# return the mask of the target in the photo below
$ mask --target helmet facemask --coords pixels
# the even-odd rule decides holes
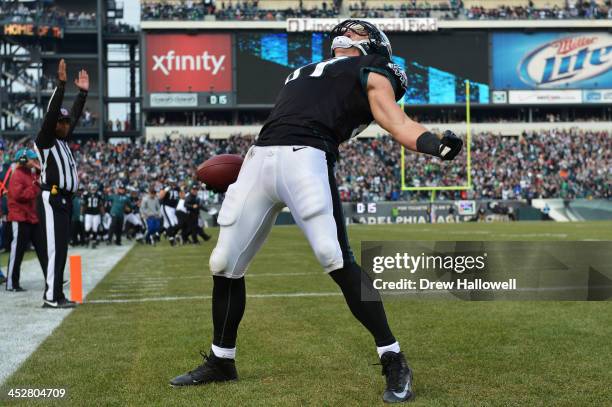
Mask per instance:
[[[360,50],[363,55],[375,54],[379,54],[390,60],[392,54],[392,50],[389,40],[383,32],[375,26],[365,21],[359,20],[346,20],[333,28],[330,35],[332,40],[331,50],[333,55],[335,49],[340,48],[347,48],[354,47]],[[368,36],[368,39],[353,40],[343,35],[349,30],[360,36]]]

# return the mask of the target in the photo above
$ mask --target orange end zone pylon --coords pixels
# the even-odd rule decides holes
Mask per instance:
[[[71,255],[70,258],[70,286],[71,300],[79,303],[83,303],[82,278],[82,263],[80,255]]]

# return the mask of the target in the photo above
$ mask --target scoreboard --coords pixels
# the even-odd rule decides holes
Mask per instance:
[[[389,32],[388,36],[393,46],[393,62],[404,69],[408,78],[408,88],[402,102],[411,106],[464,106],[468,94],[473,105],[534,104],[555,103],[559,104],[608,103],[612,97],[612,34],[599,32],[563,32],[550,30],[533,34],[511,31],[492,32],[488,30],[466,29],[440,32]],[[233,31],[211,30],[154,31],[143,33],[143,83],[145,87],[144,109],[179,109],[268,108],[272,106],[288,75],[299,67],[329,58],[331,54],[328,34],[319,32],[289,32],[279,29],[245,29]],[[468,80],[470,85],[469,94],[465,88]]]

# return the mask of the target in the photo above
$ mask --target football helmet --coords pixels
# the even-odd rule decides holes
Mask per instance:
[[[331,51],[333,56],[335,48],[347,48],[354,47],[360,50],[363,55],[377,54],[381,55],[390,60],[392,55],[392,50],[390,42],[384,32],[374,25],[368,22],[361,20],[348,19],[335,26],[332,30],[330,36],[332,40]],[[368,39],[357,40],[353,40],[343,35],[349,30],[359,35],[367,35]]]

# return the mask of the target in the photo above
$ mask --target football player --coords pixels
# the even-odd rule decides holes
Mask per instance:
[[[124,224],[125,234],[128,240],[132,240],[133,238],[140,243],[144,242],[144,230],[145,228],[143,220],[140,213],[140,199],[137,188],[133,186],[129,186],[128,188],[130,200],[125,209],[125,217]]]
[[[383,32],[368,22],[357,20],[345,20],[331,31],[333,58],[298,68],[288,76],[272,111],[264,125],[255,144],[247,154],[238,178],[228,189],[219,214],[220,233],[217,244],[210,257],[210,269],[213,275],[212,314],[214,332],[210,355],[206,355],[204,363],[188,373],[174,378],[170,383],[175,386],[191,385],[238,379],[234,363],[238,327],[244,312],[246,299],[244,275],[250,262],[263,243],[282,208],[287,206],[308,240],[321,266],[339,286],[353,315],[372,334],[386,380],[383,400],[387,402],[402,402],[413,398],[412,372],[388,324],[383,305],[367,274],[358,265],[350,249],[334,174],[339,144],[356,135],[374,120],[399,143],[408,149],[448,160],[452,159],[462,150],[462,140],[449,131],[440,136],[411,120],[396,103],[404,94],[408,80],[401,68],[391,62],[391,44]],[[368,293],[368,298],[376,297],[379,301],[361,301],[362,290]]]
[[[176,215],[176,211],[180,198],[180,190],[177,185],[177,180],[171,176],[168,180],[168,186],[160,191],[159,196],[163,221],[163,227],[167,237],[171,245],[175,246],[175,237],[178,231],[178,220]]]
[[[187,222],[187,237],[183,239],[188,242],[188,237],[191,237],[191,242],[194,244],[199,244],[198,235],[202,237],[206,242],[212,237],[204,232],[203,223],[200,216],[200,210],[208,210],[202,203],[198,196],[199,186],[197,183],[192,183],[189,192],[185,198],[185,207],[188,213]]]
[[[87,240],[91,247],[95,249],[100,241],[100,231],[102,219],[102,215],[104,214],[104,196],[99,190],[98,185],[94,182],[89,184],[88,190],[83,193],[81,206],[84,216],[84,227]]]

